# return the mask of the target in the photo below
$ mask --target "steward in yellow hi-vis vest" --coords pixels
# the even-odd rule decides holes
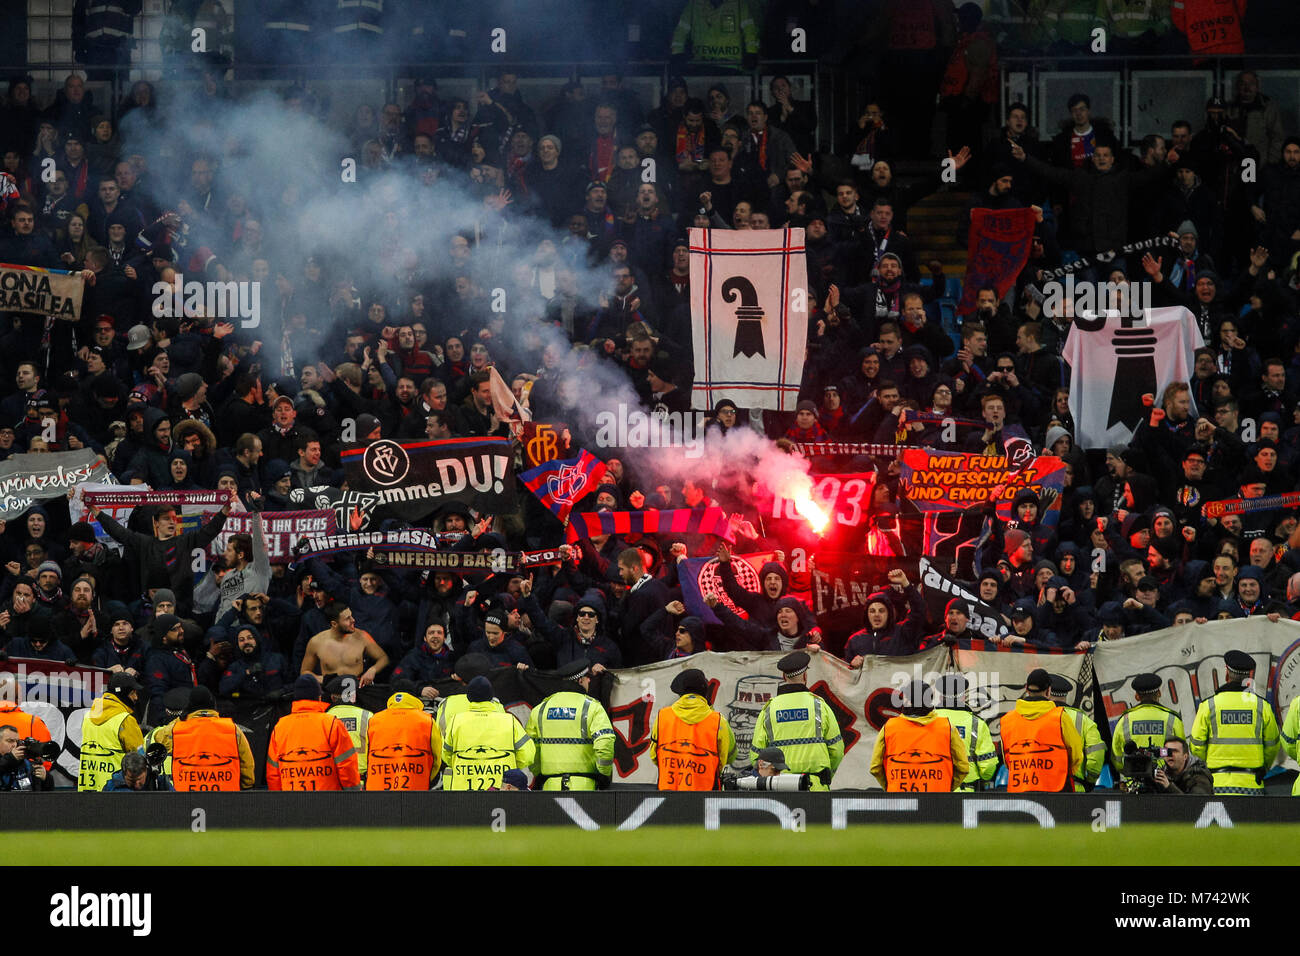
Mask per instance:
[[[1213,776],[1215,795],[1264,795],[1263,779],[1275,760],[1281,745],[1278,727],[1270,703],[1244,685],[1256,666],[1251,655],[1233,649],[1224,655],[1228,680],[1212,698],[1201,701],[1188,742],[1191,752],[1203,760]]]
[[[101,791],[112,776],[121,769],[122,758],[127,752],[140,749],[143,745],[143,734],[133,714],[133,709],[139,702],[142,686],[130,675],[121,672],[111,675],[106,693],[93,701],[91,709],[83,719],[78,786],[78,791]]]
[[[580,658],[561,668],[561,675],[576,682],[582,690],[562,691],[549,696],[532,709],[526,731],[537,746],[532,770],[545,790],[594,790],[607,788],[612,776],[615,746],[615,736],[612,724],[603,706],[590,695],[590,665],[586,658]]]
[[[806,674],[811,658],[806,651],[795,651],[778,660],[777,666],[787,680],[777,687],[777,693],[765,704],[755,726],[750,753],[751,761],[764,747],[778,747],[783,751],[788,768],[795,773],[807,773],[812,776],[811,790],[827,790],[835,772],[844,756],[844,745],[841,730],[835,715],[826,701],[806,690]]]
[[[902,690],[901,713],[887,721],[876,739],[870,770],[887,792],[951,792],[964,780],[969,770],[966,744],[949,720],[936,714],[932,706],[935,695],[932,688],[919,680]]]
[[[948,720],[965,744],[969,769],[966,775],[954,789],[958,792],[977,792],[995,778],[999,761],[988,723],[969,708],[968,701],[968,682],[964,676],[954,673],[941,675],[938,685],[938,701],[942,706],[935,708],[935,714]]]
[[[450,720],[444,743],[443,789],[484,791],[501,788],[505,771],[513,769],[525,769],[533,763],[536,748],[532,739],[512,714],[503,711],[500,704],[493,700],[492,686],[486,677],[479,676],[470,681],[467,690],[468,706]]]
[[[1049,698],[1063,709],[1083,741],[1084,749],[1084,762],[1081,775],[1074,778],[1074,792],[1088,792],[1094,786],[1106,762],[1107,750],[1095,721],[1079,708],[1064,704],[1074,687],[1070,680],[1059,675],[1052,675]]]
[[[733,731],[724,717],[710,706],[708,681],[702,670],[692,668],[681,671],[673,680],[669,689],[680,696],[672,705],[660,707],[651,734],[649,756],[659,769],[658,789],[705,791],[721,789],[720,772],[733,759],[736,745]]]

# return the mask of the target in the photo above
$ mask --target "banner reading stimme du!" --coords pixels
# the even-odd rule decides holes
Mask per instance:
[[[500,438],[463,438],[401,442],[383,439],[347,448],[341,456],[350,489],[376,494],[378,506],[386,506],[397,516],[413,522],[450,503],[458,503],[485,514],[497,514],[512,511],[514,504],[513,450],[509,440]]]
[[[0,518],[7,520],[20,514],[36,502],[65,495],[71,489],[85,482],[101,480],[109,475],[108,466],[92,448],[71,451],[37,454],[16,454],[0,463]]]
[[[4,311],[53,316],[57,318],[74,321],[80,317],[85,282],[80,273],[9,264],[0,264],[0,311]]]

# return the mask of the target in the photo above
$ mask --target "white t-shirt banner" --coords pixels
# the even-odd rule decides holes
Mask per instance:
[[[740,407],[792,411],[797,403],[807,341],[808,315],[807,271],[803,228],[773,230],[690,229],[690,278],[695,378],[691,407],[710,411],[719,400],[729,399]]]
[[[1158,404],[1164,389],[1174,381],[1189,381],[1194,367],[1194,352],[1204,344],[1193,314],[1181,306],[1147,309],[1136,317],[1117,313],[1075,318],[1062,354],[1072,371],[1068,406],[1076,424],[1075,444],[1093,450],[1129,442],[1136,427],[1150,411],[1141,401],[1143,394],[1153,394]]]

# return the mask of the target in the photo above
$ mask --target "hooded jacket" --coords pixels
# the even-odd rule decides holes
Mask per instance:
[[[257,628],[251,624],[234,628],[231,639],[236,648],[236,656],[222,674],[218,686],[218,697],[258,700],[283,689],[288,666],[283,654],[267,648]],[[238,634],[247,629],[257,639],[257,645],[253,652],[246,656],[239,652],[237,642]]]
[[[102,697],[95,699],[88,715],[93,724],[101,726],[121,714],[126,713],[127,717],[122,721],[118,732],[123,751],[128,752],[140,750],[144,744],[143,734],[130,706],[111,693],[105,693]]]
[[[392,680],[410,680],[421,686],[439,681],[450,679],[455,669],[455,663],[458,657],[446,642],[438,653],[433,652],[426,642],[422,641],[408,652],[395,667],[392,674]]]
[[[851,662],[858,656],[875,655],[908,655],[916,652],[925,613],[919,589],[915,586],[908,586],[901,595],[892,588],[876,591],[868,597],[863,612],[863,628],[850,635],[844,651],[844,659]],[[871,628],[866,611],[874,603],[883,603],[889,613],[885,626],[877,631]],[[905,611],[900,620],[900,609]]]
[[[139,450],[129,463],[128,470],[155,488],[166,487],[171,481],[170,467],[171,446],[169,441],[166,448],[159,444],[154,431],[162,422],[167,420],[167,415],[161,409],[150,407],[145,409],[143,417],[144,430],[143,441]]]

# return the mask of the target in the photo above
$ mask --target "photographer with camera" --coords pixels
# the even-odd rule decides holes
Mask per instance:
[[[53,788],[53,781],[43,761],[47,759],[46,748],[52,748],[54,757],[58,752],[58,744],[44,743],[32,737],[21,738],[16,727],[11,724],[0,725],[0,791],[28,791],[49,790]]]
[[[1209,795],[1213,793],[1213,776],[1201,760],[1190,753],[1187,741],[1180,737],[1171,737],[1166,740],[1163,750],[1163,766],[1157,766],[1152,775],[1155,791],[1164,794],[1198,794]]]
[[[169,778],[162,768],[167,755],[166,748],[159,744],[151,744],[146,749],[146,755],[135,751],[125,754],[122,760],[122,768],[114,774],[103,788],[103,792],[159,791],[170,792],[174,790]]]
[[[767,747],[758,752],[753,761],[753,770],[728,781],[724,780],[724,789],[752,791],[774,791],[791,792],[806,791],[812,789],[812,775],[805,773],[792,773],[788,771],[783,752],[779,747]]]

